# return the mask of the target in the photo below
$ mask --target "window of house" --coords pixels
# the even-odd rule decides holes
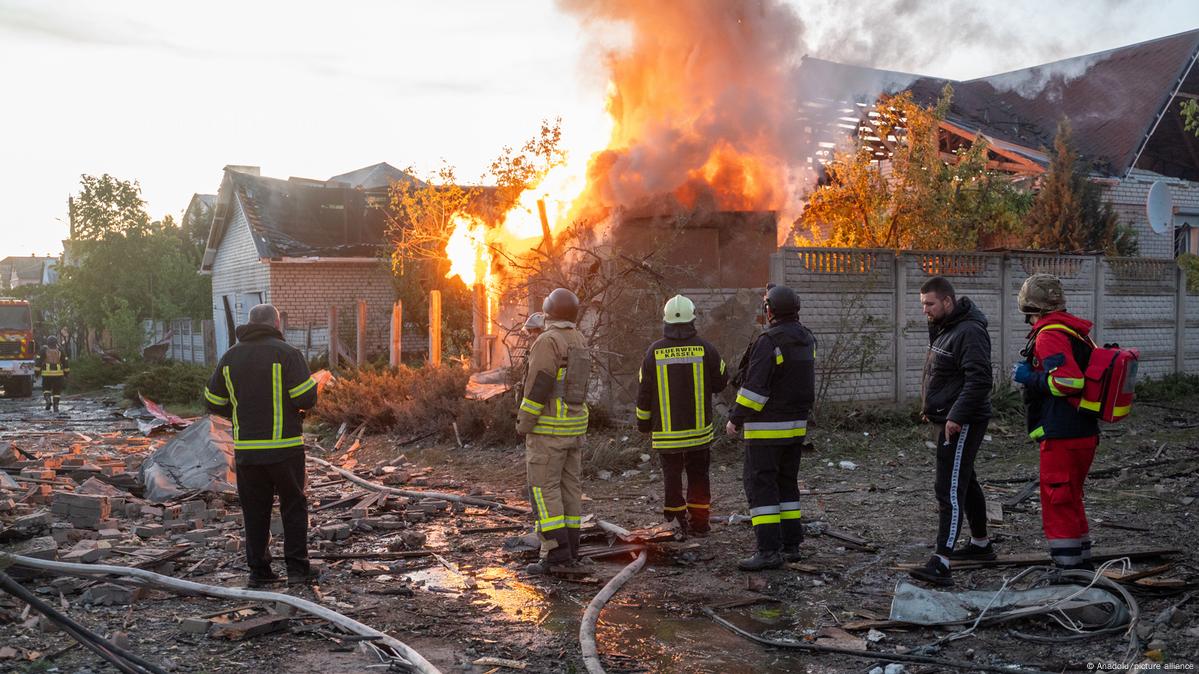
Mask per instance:
[[[1174,251],[1176,257],[1184,253],[1199,254],[1199,213],[1180,213],[1175,215],[1174,222]]]

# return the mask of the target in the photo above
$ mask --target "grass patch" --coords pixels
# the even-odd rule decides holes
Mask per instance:
[[[1136,386],[1136,398],[1151,401],[1170,401],[1199,395],[1199,375],[1176,373],[1157,378],[1138,382]]]

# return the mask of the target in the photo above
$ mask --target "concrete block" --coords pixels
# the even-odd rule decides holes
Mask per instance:
[[[135,527],[134,532],[136,535],[142,538],[148,538],[165,535],[167,531],[166,527],[159,525],[143,525]]]
[[[204,528],[187,531],[182,534],[182,538],[195,542],[203,542],[220,535],[219,531],[215,529]]]
[[[57,558],[58,544],[52,536],[42,536],[23,541],[7,548],[6,551],[19,555],[39,559],[55,561]]]
[[[84,593],[82,599],[84,604],[106,606],[129,605],[136,597],[135,589],[109,583],[102,583],[89,587]]]
[[[98,530],[98,535],[101,540],[113,540],[122,538],[124,534],[120,529],[107,528]]]
[[[195,617],[190,617],[181,621],[179,626],[181,631],[188,634],[198,634],[202,635],[207,633],[212,624],[211,620]]]
[[[10,528],[27,533],[49,529],[52,522],[50,513],[45,510],[38,510],[38,511],[18,517],[11,523]]]
[[[112,555],[112,546],[108,541],[88,540],[81,540],[62,557],[62,561],[72,563],[93,563]]]

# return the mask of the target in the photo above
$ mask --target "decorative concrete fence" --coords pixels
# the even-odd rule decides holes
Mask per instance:
[[[959,297],[968,295],[988,317],[995,376],[1004,378],[1026,344],[1028,329],[1015,301],[1022,282],[1032,273],[1047,272],[1062,278],[1070,312],[1095,322],[1094,340],[1140,349],[1140,378],[1158,377],[1176,372],[1199,373],[1199,295],[1187,293],[1183,271],[1170,259],[1120,258],[1023,253],[931,252],[858,249],[782,248],[772,257],[771,280],[797,289],[802,301],[801,319],[819,339],[818,369],[829,400],[879,400],[900,402],[920,396],[921,377],[928,346],[927,324],[919,304],[919,287],[928,278],[941,274],[953,283]]]

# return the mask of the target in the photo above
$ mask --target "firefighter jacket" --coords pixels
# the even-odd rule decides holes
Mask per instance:
[[[34,370],[35,376],[50,377],[61,377],[70,373],[68,355],[60,348],[55,348],[47,346],[43,346],[36,357]]]
[[[968,297],[958,299],[952,312],[939,321],[929,324],[929,349],[924,367],[922,385],[922,412],[931,422],[942,424],[949,420],[962,424],[973,423],[989,420],[992,414],[991,399],[992,383],[991,344],[986,317]]]
[[[815,336],[797,320],[776,320],[754,343],[747,368],[729,416],[731,422],[740,430],[747,445],[777,445],[801,443],[806,435],[807,419],[815,398],[815,382],[814,361],[817,346]]]
[[[317,382],[311,377],[307,364],[299,351],[285,342],[280,332],[271,325],[247,324],[236,328],[237,343],[222,356],[205,389],[204,395],[210,411],[231,420],[236,460],[241,465],[273,463],[283,460],[300,451],[303,445],[301,411],[313,407],[317,400]]]
[[[1029,334],[1030,348],[1025,348],[1025,355],[1034,372],[1033,379],[1024,385],[1027,429],[1032,440],[1071,438],[1091,438],[1099,434],[1097,417],[1078,411],[1085,382],[1084,374],[1093,346],[1089,336],[1092,326],[1091,322],[1063,311],[1048,314],[1037,321]]]
[[[715,439],[711,400],[713,395],[721,392],[727,385],[726,365],[714,346],[698,336],[693,323],[682,324],[664,324],[664,338],[654,342],[646,353],[640,368],[636,414],[639,431],[651,433],[652,448],[664,453],[687,451],[708,446]]]
[[[545,330],[534,342],[527,353],[527,373],[522,387],[523,395],[517,416],[517,432],[523,435],[528,433],[551,436],[581,436],[587,432],[589,411],[585,402],[572,405],[564,401],[568,354],[571,349],[586,349],[583,336],[572,322],[560,320],[548,320]]]

